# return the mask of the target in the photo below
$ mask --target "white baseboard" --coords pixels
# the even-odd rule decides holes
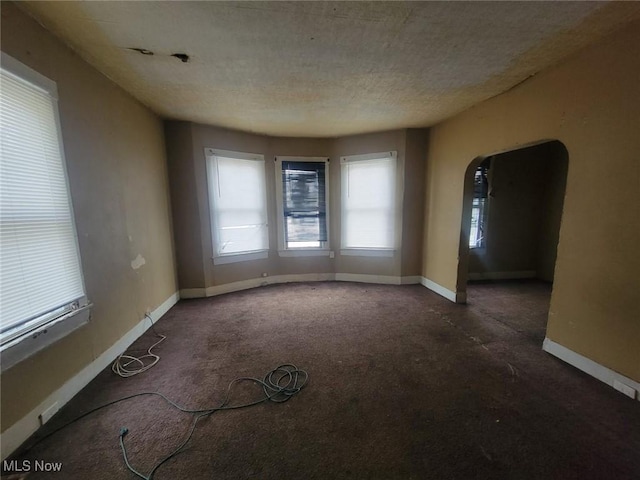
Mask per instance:
[[[482,272],[468,273],[468,280],[504,280],[527,279],[536,278],[538,272],[534,271],[505,271],[503,272]]]
[[[614,371],[555,342],[546,337],[543,343],[543,350],[548,353],[571,365],[614,388],[631,397],[640,399],[637,392],[640,392],[640,383]],[[630,388],[623,388],[625,386]]]
[[[419,284],[421,281],[422,276],[391,276],[379,275],[361,274],[339,273],[335,273],[335,281],[382,284],[398,285]]]
[[[444,287],[422,276],[420,283],[427,288],[449,300],[453,302],[462,304],[466,303],[466,292],[455,292]]]
[[[309,274],[276,275],[272,276],[254,278],[206,288],[205,295],[207,297],[213,296],[274,284],[297,282],[305,282],[335,280],[335,275],[332,273],[313,273]]]
[[[297,282],[330,281],[343,281],[364,283],[387,284],[397,285],[414,284],[420,283],[422,277],[418,276],[407,276],[403,277],[397,276],[371,275],[363,274],[335,273],[313,273],[309,274],[301,274],[279,275],[264,277],[254,278],[206,288],[180,289],[180,298],[184,299],[209,297],[273,284]]]
[[[72,398],[105,368],[112,363],[117,356],[123,352],[151,326],[151,322],[145,317],[114,344],[91,363],[69,380],[61,387],[50,395],[34,409],[2,433],[1,454],[2,461],[12,453],[40,427],[39,415],[56,402],[60,408]],[[155,324],[180,298],[176,291],[150,314]]]
[[[380,284],[401,285],[401,277],[397,276],[377,275],[362,274],[340,273],[335,273],[335,281],[351,282]]]

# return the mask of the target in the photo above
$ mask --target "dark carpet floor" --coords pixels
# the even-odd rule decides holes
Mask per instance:
[[[106,369],[53,418],[33,439],[106,402],[143,391],[160,391],[181,405],[194,408],[218,406],[230,381],[239,376],[260,376],[281,363],[293,363],[309,373],[309,382],[300,394],[283,404],[265,403],[245,410],[218,412],[200,421],[187,448],[156,471],[155,479],[504,479],[640,479],[640,404],[542,351],[551,286],[537,282],[488,283],[469,285],[469,305],[455,305],[420,286],[390,286],[334,282],[276,285],[204,299],[180,301],[155,327],[168,338],[155,350],[162,358],[152,370],[125,380]],[[62,473],[29,473],[28,480],[44,478],[87,479],[136,479],[125,467],[119,445],[120,427],[130,429],[125,439],[132,465],[144,473],[178,445],[188,430],[192,416],[175,411],[159,398],[138,397],[89,415],[13,458],[63,462]],[[261,389],[243,384],[233,393],[232,403],[260,397]],[[156,340],[150,330],[129,349],[140,354]]]

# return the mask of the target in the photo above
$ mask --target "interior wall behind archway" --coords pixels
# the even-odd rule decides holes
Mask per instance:
[[[498,275],[513,278],[532,276],[547,281],[553,281],[554,269],[566,179],[566,151],[560,142],[549,142],[496,155],[491,158],[490,179],[490,192],[485,233],[487,247],[469,250],[469,276],[481,278]]]

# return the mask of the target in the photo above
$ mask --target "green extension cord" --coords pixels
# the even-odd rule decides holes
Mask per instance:
[[[126,466],[132,473],[145,480],[151,480],[154,474],[160,466],[178,454],[187,444],[192,437],[199,420],[221,410],[234,410],[253,406],[268,401],[279,403],[285,402],[301,391],[308,379],[308,374],[304,371],[291,364],[285,364],[277,367],[266,374],[263,380],[251,377],[240,377],[233,380],[229,385],[224,399],[220,406],[208,409],[192,410],[182,407],[159,393],[148,393],[161,397],[171,405],[182,412],[195,414],[189,431],[182,443],[172,452],[154,466],[148,475],[144,475],[132,467],[128,459],[124,442],[124,438],[128,432],[127,427],[122,428],[120,434],[120,444]],[[261,385],[265,396],[261,399],[254,402],[238,405],[227,405],[232,386],[240,381],[249,381]]]
[[[262,380],[257,378],[249,377],[240,377],[235,379],[228,385],[225,397],[222,403],[217,407],[202,409],[188,409],[179,405],[159,392],[143,392],[118,399],[95,408],[85,413],[38,440],[23,452],[27,451],[37,444],[84,417],[97,411],[123,401],[142,396],[159,396],[179,411],[192,414],[194,417],[186,437],[176,449],[156,464],[147,475],[136,470],[130,463],[127,456],[124,438],[130,431],[125,427],[121,428],[119,439],[125,463],[128,469],[138,477],[145,480],[151,480],[159,467],[182,451],[192,437],[198,422],[202,418],[209,416],[218,411],[227,410],[236,410],[256,405],[269,401],[277,403],[284,403],[301,391],[308,381],[308,375],[306,371],[298,369],[294,364],[283,364],[268,372]],[[233,384],[246,381],[260,385],[263,389],[264,397],[253,402],[237,405],[227,405]]]

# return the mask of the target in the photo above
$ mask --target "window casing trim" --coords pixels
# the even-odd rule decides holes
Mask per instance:
[[[382,160],[380,159],[392,158],[397,160],[397,151],[384,151],[386,152],[381,152],[365,154],[359,154],[355,155],[343,156],[340,159],[341,164],[365,161]]]
[[[342,185],[344,172],[344,166],[353,163],[374,161],[386,159],[393,159],[395,162],[395,179],[394,214],[394,246],[390,248],[378,248],[343,246],[344,242],[344,237],[342,236],[340,240],[341,247],[340,254],[346,256],[385,257],[395,257],[400,250],[402,230],[402,214],[404,191],[404,164],[398,157],[397,151],[384,151],[380,152],[342,156],[340,158],[341,170],[341,198],[344,193],[342,189]],[[344,199],[341,203],[341,220],[344,221]],[[345,231],[341,228],[343,236]]]
[[[344,256],[354,256],[377,257],[394,257],[396,253],[396,249],[363,248],[356,248],[351,247],[347,248],[340,248],[340,254]]]
[[[78,241],[78,232],[76,224],[64,147],[58,102],[58,92],[56,82],[10,56],[4,52],[0,52],[0,64],[3,71],[18,81],[26,83],[48,95],[51,99],[62,172],[65,184],[73,238],[74,247],[79,263],[79,280],[83,294],[71,302],[32,318],[5,330],[0,337],[0,355],[2,359],[0,371],[4,372],[14,365],[32,356],[39,351],[51,345],[89,321],[92,304],[88,301],[82,265],[83,263]]]
[[[264,161],[264,155],[262,154],[242,152],[211,148],[205,148],[205,155],[207,158],[210,157],[215,156],[245,160],[249,160]]]
[[[281,257],[302,257],[306,256],[311,257],[319,257],[323,256],[330,257],[331,251],[327,249],[319,248],[292,248],[285,250],[279,250],[277,254]]]
[[[0,347],[1,365],[1,371],[3,372],[20,362],[42,350],[73,332],[90,321],[92,304],[87,301],[84,305],[72,310],[68,310],[62,315],[54,318],[45,323],[40,323],[36,326],[29,329],[26,333],[7,342]]]
[[[267,248],[247,251],[226,253],[217,253],[219,242],[220,242],[216,228],[217,221],[216,214],[216,210],[213,199],[211,183],[215,177],[213,170],[216,157],[222,157],[243,160],[248,160],[262,162],[265,169],[267,168],[263,154],[242,152],[212,148],[208,147],[204,149],[206,162],[207,176],[207,194],[209,198],[209,214],[213,254],[212,259],[214,265],[220,265],[248,261],[264,259],[268,258],[268,227],[267,195],[266,174],[265,170],[263,179],[265,183],[263,186],[265,195],[263,202],[267,232]]]
[[[275,156],[276,167],[275,169],[276,191],[277,221],[278,243],[278,255],[282,257],[325,256],[330,256],[330,201],[329,197],[330,193],[330,157],[291,156]],[[325,163],[325,191],[326,227],[327,241],[321,241],[319,247],[287,247],[285,240],[284,209],[282,173],[282,162],[294,162]]]
[[[484,256],[487,252],[487,242],[489,235],[488,227],[492,194],[492,183],[493,171],[492,167],[494,157],[488,157],[477,167],[474,173],[474,184],[472,197],[471,216],[469,226],[469,238],[468,243],[470,254],[477,257]],[[476,189],[476,177],[479,173],[486,182],[486,191],[479,195]],[[480,238],[480,245],[478,245],[478,238]],[[475,236],[475,241],[472,246],[472,242]]]
[[[4,52],[0,52],[1,65],[4,70],[20,81],[25,81],[36,87],[50,96],[54,101],[54,109],[56,114],[56,118],[58,130],[60,133],[60,125],[57,105],[58,97],[57,86],[56,82],[15,59]],[[62,145],[60,143],[62,151]]]
[[[225,254],[220,255],[212,257],[213,265],[220,265],[248,261],[264,259],[268,258],[269,250],[258,250],[256,251],[251,251],[239,253]]]

